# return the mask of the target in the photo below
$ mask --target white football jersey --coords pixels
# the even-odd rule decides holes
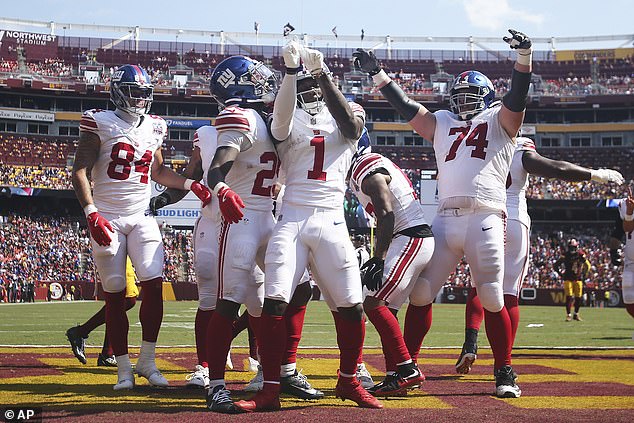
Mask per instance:
[[[516,137],[517,146],[514,153],[509,174],[507,178],[507,188],[506,192],[507,196],[507,213],[509,219],[518,220],[530,228],[530,217],[528,214],[526,196],[525,196],[529,181],[528,179],[529,173],[524,169],[522,159],[525,151],[536,151],[535,144],[531,139],[524,137]]]
[[[482,206],[505,210],[506,206],[506,181],[516,144],[500,125],[499,118],[500,105],[485,110],[470,121],[461,121],[452,113],[446,110],[435,111],[436,125],[433,144],[438,168],[438,194],[440,203],[451,197],[474,197],[477,204]]]
[[[117,116],[114,111],[95,109],[84,112],[80,122],[80,130],[96,134],[101,141],[99,155],[91,173],[93,181],[93,196],[95,205],[100,211],[123,216],[145,211],[148,207],[151,195],[150,174],[155,152],[160,148],[167,133],[167,125],[161,117],[150,115],[143,115],[141,123],[137,126],[128,123]]]
[[[350,188],[358,198],[367,213],[375,217],[374,208],[370,197],[362,192],[361,185],[366,176],[373,174],[379,169],[385,169],[391,177],[391,181],[388,186],[391,196],[390,200],[395,219],[393,232],[397,233],[408,228],[426,224],[422,206],[417,197],[410,180],[397,165],[387,158],[379,154],[370,153],[359,156],[353,163],[349,183]]]
[[[218,116],[214,124],[218,134],[218,147],[227,146],[241,150],[225,180],[230,188],[240,196],[247,210],[268,211],[272,210],[271,190],[279,168],[279,160],[263,118],[254,109],[245,109],[235,106],[225,108]],[[222,137],[225,132],[229,135],[233,132],[246,137],[246,141],[239,145],[235,143],[236,136]]]
[[[632,239],[633,233],[625,233],[625,239],[624,254],[625,258],[631,262],[634,261],[634,240]],[[624,219],[627,211],[626,208],[626,204],[625,199],[619,199],[618,202],[619,212],[621,219]]]
[[[208,187],[207,177],[209,168],[215,153],[217,145],[217,131],[215,127],[211,126],[204,126],[197,129],[194,135],[193,146],[198,147],[200,151],[203,174],[202,184]],[[202,215],[207,218],[211,218],[215,220],[219,218],[219,211],[216,199],[212,198],[211,202],[206,206],[201,209]]]
[[[291,134],[287,139],[276,145],[281,161],[281,166],[286,176],[286,186],[284,200],[288,205],[338,209],[342,207],[346,186],[345,179],[350,166],[352,158],[356,150],[357,139],[348,139],[340,131],[334,118],[325,106],[319,114],[312,116],[299,107],[295,109]],[[365,121],[365,112],[362,107],[355,103],[349,103],[354,115],[360,117]]]

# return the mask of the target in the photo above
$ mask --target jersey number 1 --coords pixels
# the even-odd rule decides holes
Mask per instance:
[[[314,160],[313,169],[308,171],[307,176],[308,179],[313,179],[317,180],[326,181],[327,173],[323,171],[325,152],[325,141],[324,136],[317,136],[310,140],[310,144],[311,146],[315,147],[315,156]]]

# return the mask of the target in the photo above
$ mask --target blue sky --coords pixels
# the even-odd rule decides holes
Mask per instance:
[[[158,0],[135,2],[91,2],[71,0],[31,0],[3,2],[1,17],[61,22],[197,29],[206,30],[223,30],[229,32],[253,32],[254,21],[259,22],[261,32],[279,33],[286,22],[291,22],[298,33],[319,34],[331,34],[331,29],[336,26],[339,35],[358,36],[363,28],[367,36],[475,36],[502,37],[508,28],[514,28],[536,37],[586,36],[634,33],[631,0],[590,1],[586,0],[538,0],[528,1],[506,0],[400,0],[396,1],[374,0],[357,1],[327,0],[243,0],[223,2],[216,1]],[[623,41],[611,41],[601,45],[591,44],[576,48],[617,47],[622,45]]]

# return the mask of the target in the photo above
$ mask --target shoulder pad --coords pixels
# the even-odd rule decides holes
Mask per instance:
[[[216,117],[214,125],[218,131],[233,130],[244,132],[251,132],[251,124],[249,111],[236,106],[232,106],[225,109]]]

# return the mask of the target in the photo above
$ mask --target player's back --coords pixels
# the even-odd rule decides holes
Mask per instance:
[[[264,120],[257,111],[250,109],[244,109],[234,105],[223,110],[217,117],[214,125],[218,134],[218,147],[227,146],[226,138],[223,134],[229,135],[238,133],[248,139],[246,147],[233,147],[241,150],[225,179],[226,183],[241,197],[247,210],[268,211],[272,209],[271,189],[279,168],[279,160]]]
[[[207,175],[217,147],[217,131],[215,127],[208,125],[197,129],[194,135],[193,146],[199,148],[201,157],[201,164],[203,171],[203,177],[201,182],[208,187]],[[202,214],[206,217],[216,219],[219,217],[219,212],[216,199],[212,198],[211,202],[206,206],[202,208]]]
[[[276,145],[281,161],[281,166],[286,175],[286,185],[284,201],[289,205],[332,209],[341,207],[345,193],[345,178],[356,148],[356,140],[346,138],[339,129],[335,120],[326,107],[316,115],[312,116],[299,108],[295,108],[293,126],[289,138]],[[363,109],[354,103],[350,103],[355,115],[365,116]]]
[[[523,155],[525,151],[536,151],[535,145],[533,141],[527,138],[521,137],[516,138],[517,144],[507,179],[507,188],[506,192],[507,196],[507,213],[509,219],[518,220],[526,225],[530,225],[530,218],[528,214],[526,198],[526,190],[528,186],[528,179],[529,173],[524,169],[523,162]]]
[[[120,215],[129,215],[146,210],[151,196],[150,173],[155,152],[161,145],[167,133],[166,122],[158,116],[143,115],[139,124],[131,124],[118,117],[114,111],[94,109],[83,113],[79,130],[96,134],[100,140],[99,156],[92,170],[91,175],[94,184],[93,193],[95,204],[100,211]]]
[[[474,197],[479,205],[505,210],[506,206],[506,181],[515,148],[515,144],[502,127],[499,121],[500,106],[486,109],[470,121],[459,121],[454,114],[445,110],[435,111],[436,127],[434,135],[434,148],[438,169],[438,194],[441,205],[445,199],[452,197]]]
[[[389,159],[377,153],[370,153],[359,156],[353,163],[350,173],[350,186],[367,212],[374,215],[374,207],[369,196],[362,192],[361,186],[364,178],[384,168],[391,178],[388,188],[390,192],[390,200],[394,215],[394,233],[416,226],[427,224],[422,206],[417,197],[410,180],[399,167]]]

